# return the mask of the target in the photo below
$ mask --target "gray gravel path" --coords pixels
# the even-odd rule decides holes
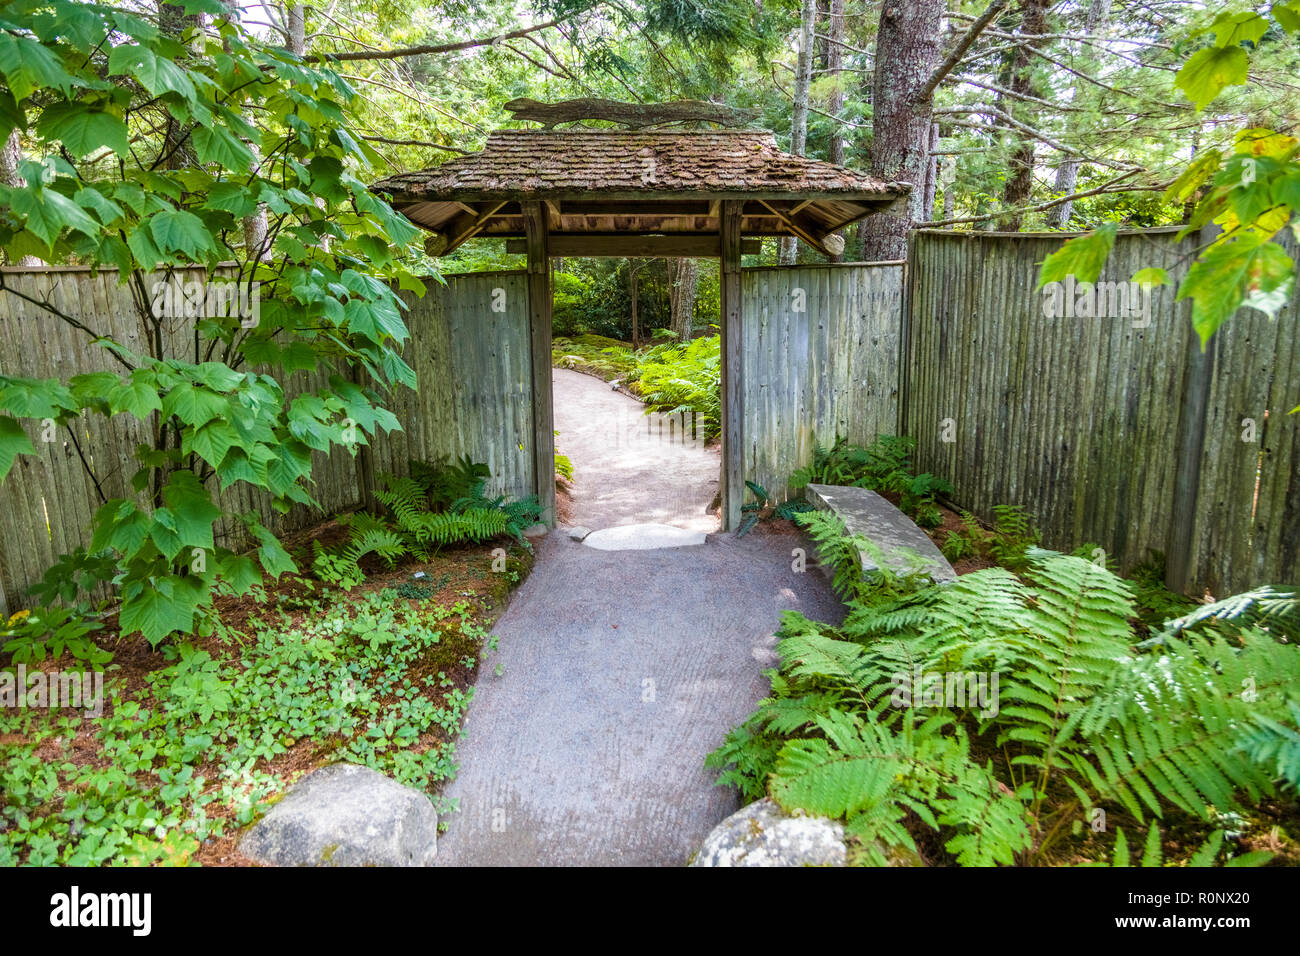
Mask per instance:
[[[536,566],[495,628],[500,651],[484,666],[459,750],[460,773],[446,793],[461,804],[439,846],[439,865],[681,865],[708,831],[738,806],[734,790],[716,787],[702,760],[769,690],[760,672],[775,663],[774,634],[782,609],[796,608],[813,617],[836,621],[843,611],[821,574],[791,571],[791,548],[806,546],[800,536],[757,532],[742,539],[716,533],[702,546],[647,551],[599,552],[553,532],[539,541]],[[697,448],[671,469],[636,463],[614,429],[628,400],[594,379],[556,370],[556,408],[561,446],[578,468],[575,521],[597,530],[606,524],[662,521],[688,526],[691,508],[656,515],[654,502],[691,500],[706,506],[716,490],[717,456]],[[602,469],[610,461],[638,479],[626,494],[619,494]],[[712,473],[715,488],[694,483]],[[575,405],[583,410],[577,422],[569,417]],[[687,493],[677,483],[686,475]]]

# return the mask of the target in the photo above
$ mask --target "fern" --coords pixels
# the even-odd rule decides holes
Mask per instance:
[[[1192,868],[1213,867],[1224,846],[1224,830],[1215,830],[1193,853],[1185,865]],[[1160,832],[1154,823],[1148,831],[1141,860],[1137,865],[1144,868],[1160,867],[1165,866]],[[1256,851],[1227,859],[1223,865],[1230,867],[1253,867],[1265,865],[1274,855],[1263,851]],[[1111,866],[1117,868],[1133,867],[1127,841],[1123,829],[1119,828],[1116,833],[1116,843]]]
[[[1300,651],[1280,639],[1296,610],[1294,594],[1258,591],[1172,623],[1158,649],[1135,646],[1133,588],[1093,561],[1024,546],[1022,576],[996,567],[964,576],[946,587],[899,593],[874,592],[862,584],[855,541],[830,514],[800,516],[851,604],[843,624],[833,628],[787,612],[780,630],[781,671],[773,677],[773,693],[709,760],[749,796],[767,789],[784,807],[843,817],[865,860],[880,862],[888,845],[913,847],[910,825],[940,830],[946,851],[962,866],[1027,861],[1045,853],[1073,822],[1099,804],[1117,804],[1140,823],[1175,810],[1208,820],[1272,792],[1279,778],[1294,786],[1300,765],[1300,707],[1292,694],[1300,675]],[[983,710],[964,700],[901,707],[890,686],[918,669],[925,673],[980,672],[1000,675],[997,706]],[[1001,514],[1001,533],[1025,543],[1033,536],[1020,511]],[[975,761],[968,742],[977,737],[1001,755],[997,763]]]
[[[1251,760],[1270,769],[1275,776],[1284,781],[1293,790],[1300,790],[1300,729],[1300,705],[1293,701],[1288,704],[1291,726],[1267,716],[1259,715],[1255,716],[1255,726],[1246,728],[1241,735],[1239,746]]]

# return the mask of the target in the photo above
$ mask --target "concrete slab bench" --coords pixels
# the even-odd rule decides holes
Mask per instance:
[[[809,484],[806,489],[806,497],[816,508],[833,512],[843,521],[849,533],[863,535],[883,550],[882,560],[891,570],[906,571],[915,560],[899,549],[907,549],[925,561],[924,570],[936,584],[948,583],[956,579],[955,571],[929,536],[895,506],[875,492],[858,487]],[[879,567],[864,551],[861,555],[864,570],[869,572]]]

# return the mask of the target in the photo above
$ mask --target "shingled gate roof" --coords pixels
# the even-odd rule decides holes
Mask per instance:
[[[782,152],[771,132],[743,130],[697,131],[564,130],[504,130],[491,133],[483,152],[457,158],[427,170],[395,175],[373,185],[413,222],[445,237],[444,254],[473,236],[523,237],[522,201],[546,202],[551,236],[650,235],[717,236],[720,225],[719,203],[724,199],[743,201],[741,234],[752,236],[798,236],[823,251],[826,236],[908,193],[907,183],[884,183],[847,168]]]

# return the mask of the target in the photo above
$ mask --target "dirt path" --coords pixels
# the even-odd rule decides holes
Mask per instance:
[[[573,461],[575,469],[571,523],[595,530],[611,526],[651,522],[706,532],[717,531],[720,522],[708,509],[717,493],[721,459],[717,444],[706,448],[702,442],[683,438],[679,420],[645,415],[641,404],[594,377],[567,369],[554,369],[554,406],[557,449]]]
[[[702,760],[769,690],[761,671],[776,664],[774,632],[782,609],[797,609],[816,619],[837,620],[843,611],[821,574],[792,572],[791,549],[808,546],[801,536],[758,531],[743,539],[715,533],[701,546],[644,551],[598,551],[555,531],[538,542],[538,562],[495,628],[500,651],[484,665],[458,754],[460,773],[446,793],[460,803],[439,846],[439,865],[681,865],[708,831],[738,806],[734,790],[716,787]],[[625,442],[622,423],[629,400],[593,378],[556,370],[559,447],[575,459],[577,517],[593,529],[609,523],[665,522],[693,528],[716,487],[717,455],[706,450],[643,443],[639,456]]]

